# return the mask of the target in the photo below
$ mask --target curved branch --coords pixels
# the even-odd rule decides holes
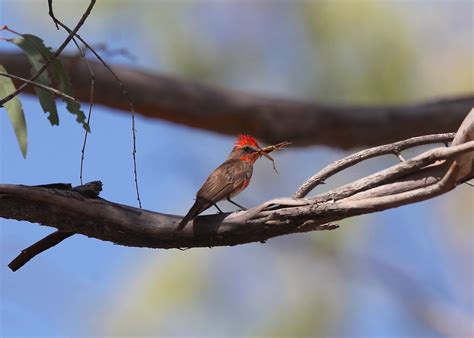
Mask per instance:
[[[0,217],[34,222],[57,228],[59,232],[50,235],[26,249],[9,265],[14,271],[38,254],[76,233],[129,246],[160,248],[180,248],[233,245],[266,240],[283,234],[336,229],[337,225],[327,223],[362,214],[380,211],[428,199],[451,190],[474,175],[474,110],[473,108],[462,124],[451,147],[433,149],[415,157],[350,184],[332,190],[315,198],[281,198],[272,200],[246,211],[199,217],[189,223],[180,231],[175,231],[182,217],[143,210],[107,201],[98,197],[103,185],[98,181],[74,188],[67,184],[53,184],[38,186],[0,185]],[[400,149],[426,142],[446,138],[450,139],[453,135],[428,136],[366,150],[348,158],[353,164],[376,155],[377,151],[381,156],[389,151],[398,153]],[[333,166],[333,172],[341,170],[341,164]],[[332,173],[324,168],[322,172],[327,177]],[[343,166],[350,166],[346,159],[341,162]]]
[[[113,70],[129,91],[137,112],[147,117],[157,118],[193,127],[231,135],[244,132],[249,133],[270,144],[290,139],[296,146],[318,144],[341,148],[350,148],[387,143],[421,134],[439,133],[456,130],[464,117],[466,111],[474,105],[474,96],[460,97],[416,104],[377,106],[348,106],[326,105],[245,93],[239,91],[222,89],[194,82],[120,66],[113,66]],[[121,92],[114,77],[97,62],[89,61],[96,76],[95,91],[95,103],[118,109],[126,112],[129,108],[128,102],[121,97]],[[78,57],[63,55],[62,60],[69,65],[70,76],[78,99],[89,102],[90,82],[86,66],[78,61]],[[23,55],[1,52],[0,61],[11,72],[19,76],[28,77],[28,63]]]
[[[265,241],[270,238],[286,234],[319,230],[330,230],[338,227],[327,223],[353,216],[383,210],[433,197],[452,189],[459,183],[453,177],[459,166],[454,161],[447,174],[441,173],[444,178],[438,181],[424,180],[425,186],[417,185],[414,190],[397,194],[352,200],[345,198],[320,203],[310,199],[275,199],[247,211],[206,216],[200,216],[180,232],[175,232],[181,217],[144,210],[118,204],[97,197],[97,183],[73,188],[63,184],[57,184],[40,186],[0,185],[0,216],[5,218],[30,221],[54,227],[63,232],[64,236],[59,235],[59,241],[67,237],[66,233],[76,233],[129,246],[159,248],[180,248],[222,246]],[[429,165],[440,159],[445,160],[460,154],[474,151],[474,141],[470,141],[454,147],[434,149],[412,159],[418,164],[407,166],[405,161],[392,168],[390,172],[383,171],[378,174],[390,176],[397,166],[400,173],[412,173],[412,168]],[[40,241],[38,250],[32,249],[33,255],[50,247],[46,243],[44,247]],[[13,265],[18,267],[27,262],[32,256],[17,258],[22,262]],[[445,170],[443,164],[437,167]]]
[[[400,157],[400,152],[408,148],[421,145],[433,143],[446,143],[454,139],[455,133],[448,133],[446,134],[440,134],[420,136],[390,144],[380,146],[358,152],[335,162],[327,166],[310,178],[300,186],[294,194],[292,198],[303,198],[313,189],[318,185],[324,182],[326,179],[343,170],[367,159],[386,154],[393,154]]]

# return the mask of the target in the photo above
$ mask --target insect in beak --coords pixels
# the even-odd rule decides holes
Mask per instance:
[[[292,143],[290,142],[283,142],[278,144],[269,146],[263,148],[259,148],[258,150],[259,154],[265,157],[271,161],[272,161],[274,171],[278,174],[279,174],[276,168],[274,159],[268,154],[273,151],[282,149],[282,148],[286,147]]]

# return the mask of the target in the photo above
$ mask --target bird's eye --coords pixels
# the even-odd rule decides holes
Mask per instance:
[[[249,146],[245,146],[243,149],[244,151],[249,152],[250,151],[250,147]]]

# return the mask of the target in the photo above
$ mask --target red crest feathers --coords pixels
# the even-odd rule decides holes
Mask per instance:
[[[238,135],[235,145],[238,147],[251,146],[255,147],[260,148],[258,144],[255,139],[251,136],[242,134],[240,135]]]

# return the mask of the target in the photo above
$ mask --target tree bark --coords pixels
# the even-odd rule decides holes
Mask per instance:
[[[414,104],[372,106],[350,105],[333,105],[305,102],[282,98],[277,98],[218,88],[192,81],[139,70],[122,66],[114,66],[113,69],[121,80],[133,100],[137,113],[150,118],[157,118],[192,127],[230,135],[241,133],[249,133],[263,141],[272,144],[287,140],[297,146],[322,145],[344,149],[388,143],[418,135],[456,131],[465,114],[474,104],[474,95]],[[116,80],[99,62],[89,61],[95,76],[94,103],[129,112],[129,104],[123,96]],[[90,92],[90,77],[88,67],[79,57],[62,55],[61,58],[69,71],[77,99],[88,103]],[[24,55],[0,52],[0,62],[12,74],[28,78],[30,67]],[[27,91],[32,94],[33,86],[27,86]]]

